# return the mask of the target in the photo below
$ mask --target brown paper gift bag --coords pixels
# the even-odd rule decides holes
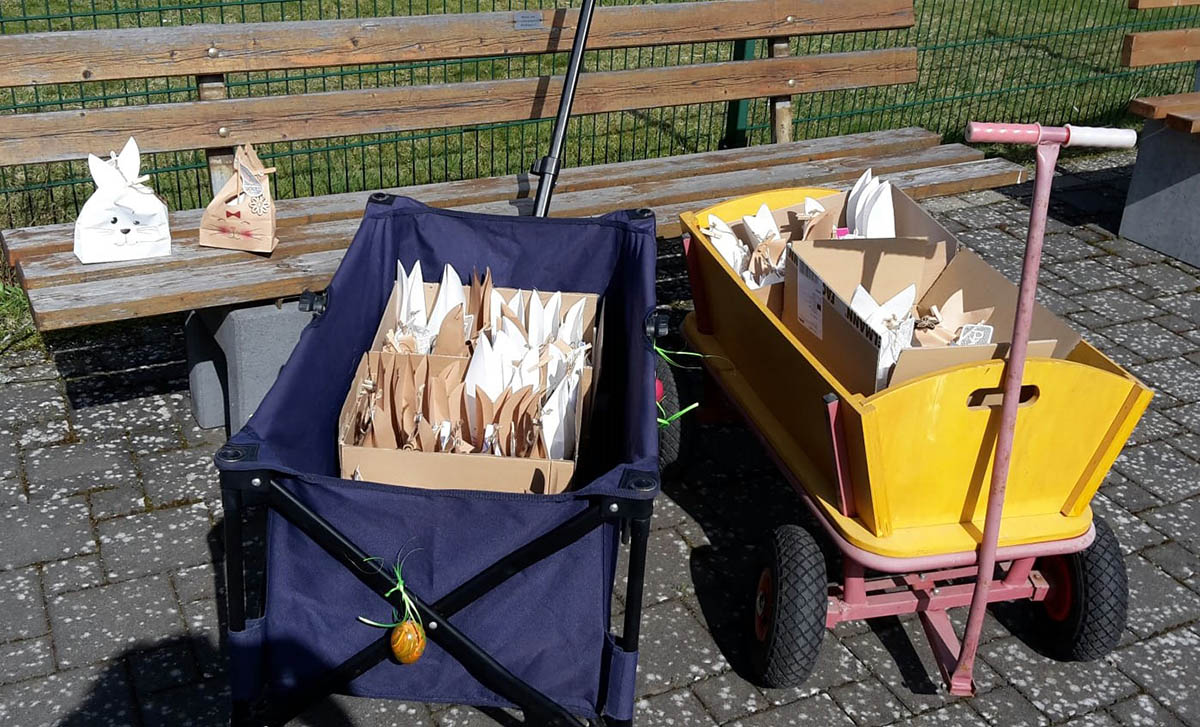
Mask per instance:
[[[235,174],[228,180],[207,207],[202,217],[198,243],[203,246],[267,253],[272,252],[277,244],[275,210],[267,174],[275,172],[275,168],[265,168],[252,147],[248,145],[237,148],[234,159]]]

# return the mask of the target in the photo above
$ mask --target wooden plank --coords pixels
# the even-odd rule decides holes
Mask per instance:
[[[1122,64],[1128,67],[1139,67],[1162,64],[1168,64],[1200,60],[1200,28],[1187,28],[1133,33],[1125,35],[1122,52]]]
[[[1128,7],[1131,9],[1139,10],[1163,8],[1191,6],[1200,5],[1200,0],[1129,0]]]
[[[613,181],[604,189],[589,189],[591,206],[582,209],[577,201],[573,212],[586,216],[637,203],[629,200],[643,199],[648,204],[667,204],[709,194],[711,189],[736,188],[751,191],[786,185],[789,174],[817,183],[843,180],[872,165],[878,174],[982,158],[980,151],[958,145],[950,145],[883,157],[855,156],[752,168],[717,174],[681,174],[668,179],[651,180],[628,174],[624,185]],[[250,253],[199,246],[197,230],[174,230],[172,255],[165,258],[82,265],[69,250],[64,237],[62,253],[25,257],[16,268],[26,290],[72,283],[134,276],[155,270],[186,267],[195,270],[258,257]],[[364,204],[354,206],[354,215],[279,229],[280,244],[270,260],[348,245],[354,230],[346,225],[357,225]],[[422,194],[420,187],[395,191],[420,198],[427,204],[459,208],[473,204],[497,204],[493,212],[503,215],[530,205],[530,195],[491,194],[486,201],[469,203],[457,195]],[[515,191],[512,178],[494,178],[496,189]],[[557,196],[572,190],[559,188]]]
[[[540,24],[523,22],[517,30],[514,11],[360,19],[202,25],[162,28],[44,32],[0,37],[0,87],[71,82],[421,61],[566,51],[572,46],[578,10],[546,9],[520,12],[540,16]],[[711,2],[670,3],[596,8],[587,48],[600,49],[907,27],[913,24],[912,0],[719,0]]]
[[[1173,129],[1186,133],[1194,134],[1200,131],[1200,110],[1189,112],[1181,111],[1167,114],[1164,121],[1167,126]]]
[[[559,192],[580,191],[633,181],[651,181],[695,174],[714,173],[846,156],[889,156],[938,146],[940,135],[918,127],[897,129],[675,156],[563,169],[556,188]],[[409,186],[382,190],[388,193],[415,197],[432,206],[449,207],[494,200],[531,197],[536,186],[527,175],[518,175]],[[330,220],[359,217],[371,192],[365,191],[276,201],[277,221],[280,229]],[[28,257],[72,250],[73,223],[12,230],[0,244],[6,260],[11,266]],[[198,227],[203,210],[185,210],[171,213],[171,228],[175,237]]]
[[[224,265],[203,277],[186,268],[160,271],[132,278],[118,278],[105,285],[88,282],[30,290],[35,322],[42,331],[211,306],[295,295],[305,288],[320,289],[327,285],[343,254],[341,249],[313,252],[276,261],[262,258]],[[986,159],[888,175],[902,188],[916,198],[955,193],[1022,181],[1024,168],[1002,159]],[[678,212],[698,208],[746,192],[732,187],[713,197],[651,206],[659,216],[659,235],[666,236],[679,235]],[[592,206],[587,192],[556,195],[556,210],[573,215]],[[495,202],[463,208],[469,211],[494,211],[499,207]],[[811,179],[792,178],[792,184],[811,184]],[[846,187],[853,181],[846,177],[839,186]],[[640,207],[636,200],[625,200]]]
[[[1192,92],[1159,96],[1137,98],[1130,102],[1129,111],[1137,115],[1151,119],[1163,119],[1170,113],[1186,112],[1200,109],[1200,92]]]
[[[81,158],[94,149],[116,148],[134,134],[143,152],[157,152],[348,135],[384,133],[550,117],[556,112],[562,78],[534,78],[328,92],[311,94],[11,115],[0,126],[0,166]],[[898,83],[916,81],[916,49],[904,48],[582,74],[573,109],[576,115]]]
[[[234,173],[234,149],[230,147],[208,149],[206,153],[206,161],[209,172],[211,188],[211,194],[215,196]],[[198,93],[201,100],[216,100],[228,98],[224,74],[214,74],[197,76]]]

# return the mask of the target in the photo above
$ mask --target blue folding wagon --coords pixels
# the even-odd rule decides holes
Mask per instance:
[[[653,317],[656,249],[654,217],[647,211],[574,219],[483,215],[431,208],[407,198],[376,194],[310,325],[253,418],[217,453],[224,505],[230,669],[235,724],[284,724],[326,694],[520,708],[528,725],[631,724],[645,559],[653,499],[659,490],[654,356],[646,325]],[[395,280],[397,261],[435,271],[450,262],[459,271],[491,269],[496,286],[595,293],[601,295],[603,336],[591,420],[571,489],[558,495],[420,489],[340,479],[336,438],[337,418],[361,355],[369,347]],[[405,549],[420,549],[404,566],[404,579],[427,631],[429,645],[420,661],[404,666],[391,657],[389,633],[358,622],[358,615],[387,622],[392,607],[405,610],[386,562]],[[243,517],[254,506],[266,506],[265,579],[247,614]],[[628,536],[630,561],[623,628],[617,636],[609,626],[614,577],[623,533]]]

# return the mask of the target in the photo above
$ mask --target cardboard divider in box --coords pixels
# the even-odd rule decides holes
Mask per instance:
[[[583,293],[562,292],[562,311],[567,311],[580,300],[584,300],[583,321],[583,342],[593,345],[592,360],[597,362],[602,334],[598,329],[599,313],[599,295]],[[400,292],[400,285],[396,283],[388,300],[375,336],[370,348],[371,351],[382,351],[389,331],[394,330],[397,324],[397,302]],[[423,284],[427,310],[432,310],[441,283],[427,282]],[[510,288],[494,288],[506,301],[511,300],[519,290]],[[526,311],[533,291],[521,290]],[[551,299],[553,293],[537,292],[541,300],[544,304]],[[470,286],[464,284],[464,298],[470,300]]]
[[[574,422],[575,446],[573,459],[542,459],[502,456],[483,453],[434,452],[354,445],[355,414],[359,409],[360,397],[365,396],[362,384],[382,363],[393,367],[398,357],[427,358],[431,374],[438,374],[457,364],[465,367],[466,358],[433,355],[401,354],[371,351],[363,354],[339,417],[338,442],[342,478],[428,489],[457,489],[517,493],[558,494],[569,488],[575,469],[581,444],[586,438],[592,400],[593,370],[590,366],[583,369],[579,385],[579,399]]]
[[[835,228],[844,226],[845,194],[821,199],[827,211],[811,221],[804,236],[793,228],[786,255],[782,321],[850,391],[868,395],[887,387],[959,364],[1005,357],[1010,342],[1018,288],[973,252],[960,247],[952,235],[901,190],[892,188],[897,238],[832,239]],[[984,345],[950,345],[906,348],[900,352],[893,367],[882,349],[887,342],[848,305],[857,286],[861,284],[876,301],[887,301],[911,285],[915,284],[918,309],[924,311],[935,305],[941,308],[952,295],[961,290],[965,310],[994,308],[987,322],[994,328],[992,342]],[[1034,311],[1029,356],[1065,358],[1081,340],[1070,326],[1039,304]],[[795,210],[781,209],[775,214],[786,216]]]

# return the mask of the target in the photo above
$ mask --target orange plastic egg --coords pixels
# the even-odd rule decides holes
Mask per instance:
[[[391,649],[397,660],[404,664],[411,664],[417,661],[423,654],[426,644],[426,637],[422,626],[413,620],[407,620],[392,629],[390,640]]]

